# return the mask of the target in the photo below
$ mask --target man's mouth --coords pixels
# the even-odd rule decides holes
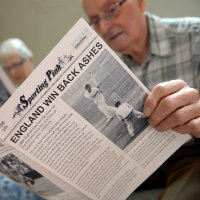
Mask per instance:
[[[109,40],[112,41],[116,39],[116,38],[122,34],[122,32],[118,32],[120,33],[117,33],[113,35],[110,36]]]

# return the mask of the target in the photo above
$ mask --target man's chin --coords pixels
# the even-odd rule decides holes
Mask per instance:
[[[122,40],[117,40],[119,41],[115,40],[117,41],[109,41],[109,46],[115,51],[119,53],[125,52],[123,51],[126,49],[128,48],[124,45],[124,41]]]
[[[114,45],[110,47],[116,52],[121,53],[119,54],[124,54],[126,52],[127,48],[127,47],[120,45]]]
[[[19,79],[21,80],[18,79],[18,80],[13,81],[16,83],[14,84],[21,85],[23,82],[23,80]]]

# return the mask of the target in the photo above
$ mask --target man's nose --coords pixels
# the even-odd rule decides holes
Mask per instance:
[[[8,73],[11,75],[15,75],[17,73],[17,69],[14,67],[10,69]]]
[[[107,34],[108,32],[112,27],[112,25],[111,21],[109,21],[105,19],[101,19],[99,23],[100,23],[99,26],[99,31],[97,31],[101,34],[99,35],[105,36],[106,32]]]

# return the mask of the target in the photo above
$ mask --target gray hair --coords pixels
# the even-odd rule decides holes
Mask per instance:
[[[17,38],[11,38],[6,40],[1,44],[0,49],[0,61],[2,61],[2,58],[8,56],[15,54],[17,54],[21,56],[22,58],[27,59],[31,57],[33,57],[33,53],[31,51],[21,39]]]

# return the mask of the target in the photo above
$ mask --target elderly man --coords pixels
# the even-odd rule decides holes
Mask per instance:
[[[23,41],[17,38],[11,38],[7,40],[6,40],[1,44],[0,49],[0,61],[3,68],[7,74],[14,84],[18,86],[29,76],[33,69],[33,54]]]
[[[145,12],[146,6],[145,0],[83,0],[83,6],[92,26],[102,37],[105,41],[114,51],[118,52],[130,68],[151,91],[144,104],[143,112],[148,118],[149,124],[159,131],[163,131],[171,129],[181,134],[192,134],[196,143],[200,143],[200,99],[198,91],[200,87],[200,18],[162,19],[149,13]],[[165,186],[166,189],[160,198],[164,200],[168,199],[173,200],[177,199],[182,200],[197,200],[200,196],[200,145],[196,144],[192,144],[189,146],[184,146],[179,150],[169,159],[161,167],[148,181],[140,187],[147,188],[153,185]],[[152,183],[152,180],[158,180]]]

